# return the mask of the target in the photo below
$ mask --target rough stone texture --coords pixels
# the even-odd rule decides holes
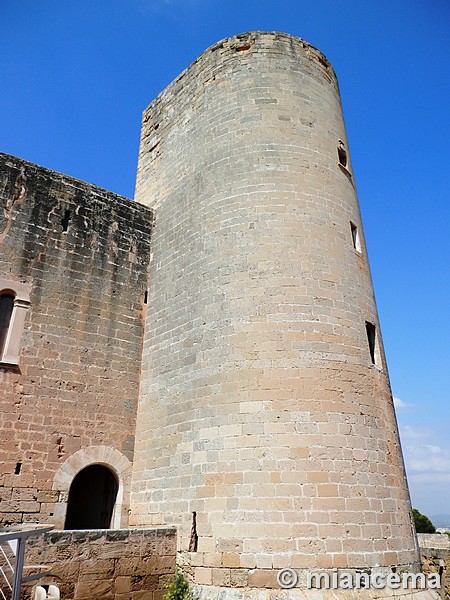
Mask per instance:
[[[446,534],[417,534],[420,549],[421,548],[431,548],[447,550],[450,552],[450,536]]]
[[[394,598],[397,600],[439,600],[439,595],[433,590],[421,590],[415,591],[401,590],[375,589],[366,590],[362,589],[352,590],[302,590],[298,589],[280,590],[246,590],[228,589],[213,587],[203,587],[199,586],[195,588],[195,593],[197,600],[337,600],[370,600]]]
[[[153,235],[149,311],[152,317],[146,325],[130,520],[134,525],[175,524],[180,527],[180,549],[196,583],[207,585],[243,586],[275,585],[274,571],[282,567],[311,568],[394,566],[418,568],[419,558],[386,364],[349,155],[346,168],[338,162],[340,140],[348,148],[336,78],[324,55],[299,39],[276,33],[250,33],[226,40],[210,48],[151,104],[144,114],[135,199],[157,211]],[[366,321],[376,326],[375,365],[369,353]],[[193,510],[197,513],[198,552],[189,554]],[[353,243],[351,222],[358,228],[360,252]]]
[[[30,305],[21,342],[21,352],[18,368],[0,363],[0,525],[25,521],[50,522],[62,527],[69,484],[63,477],[74,473],[91,462],[101,462],[111,467],[118,477],[122,499],[121,514],[116,516],[116,525],[127,525],[126,480],[131,476],[143,330],[152,213],[148,209],[120,196],[7,155],[0,154],[0,278],[31,285]],[[54,477],[61,470],[62,487],[54,487]],[[22,465],[19,474],[15,474],[18,462]]]
[[[442,573],[442,598],[450,600],[450,537],[446,534],[418,534],[418,539],[422,563],[422,569],[424,573]]]
[[[50,574],[39,581],[39,585],[48,584],[56,584],[59,588],[63,600],[161,600],[163,593],[162,586],[175,571],[176,539],[176,529],[142,530],[130,530],[104,530],[71,532],[57,531],[47,534],[43,538],[28,542],[27,547],[26,564],[42,565]],[[24,589],[25,595],[30,593],[30,586]]]

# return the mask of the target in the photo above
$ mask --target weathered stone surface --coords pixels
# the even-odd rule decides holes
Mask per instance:
[[[191,566],[196,582],[224,581],[228,585],[241,585],[243,568],[262,586],[276,587],[276,569],[296,564],[306,568],[365,568],[373,566],[419,568],[402,457],[337,83],[332,67],[321,53],[302,40],[280,33],[253,32],[229,38],[209,48],[147,108],[144,113],[135,199],[155,210],[150,271],[149,313],[153,316],[146,324],[130,519],[137,526],[172,523],[180,528],[179,548],[189,564],[194,512],[199,546]],[[367,333],[374,327],[376,339],[371,352]]]
[[[450,551],[450,536],[446,534],[419,534],[417,535],[420,548],[422,549],[426,548],[441,549]]]
[[[0,363],[0,470],[3,476],[0,486],[0,498],[12,493],[12,503],[0,502],[0,525],[27,519],[36,522],[51,522],[63,527],[65,508],[62,515],[54,506],[59,502],[67,502],[67,493],[76,469],[70,476],[63,496],[53,487],[55,475],[66,460],[82,449],[100,445],[114,449],[128,459],[132,460],[143,329],[144,298],[147,288],[147,268],[150,256],[151,211],[123,197],[8,155],[0,155],[0,279],[31,286],[30,301],[23,333],[18,368]],[[123,506],[123,525],[128,518],[128,506]],[[121,472],[116,464],[110,464],[115,472]],[[81,460],[77,469],[87,466]]]
[[[84,578],[75,585],[74,598],[82,600],[94,599],[99,600],[108,600],[114,598],[114,585],[112,581],[98,580],[89,580]]]
[[[280,590],[274,589],[254,589],[256,588],[244,589],[223,588],[212,586],[195,586],[194,591],[195,597],[199,600],[338,600],[374,600],[378,599],[383,600],[393,599],[400,600],[439,600],[439,595],[433,590],[418,590],[414,592],[407,590],[371,589],[360,589],[356,590],[344,589],[338,591],[334,590],[311,590],[289,589]]]
[[[418,538],[422,563],[422,570],[425,574],[436,573],[441,574],[441,582],[442,586],[441,593],[441,598],[450,600],[450,536],[446,534],[418,534]]]
[[[58,499],[59,495],[57,491],[38,491],[36,495],[36,498],[38,502],[45,503],[54,503],[58,501]]]
[[[26,564],[41,564],[51,573],[41,581],[45,584],[54,583],[60,587],[61,597],[65,600],[118,600],[123,597],[132,598],[152,598],[162,587],[167,578],[175,572],[176,552],[176,537],[174,529],[165,529],[156,533],[151,530],[125,530],[69,532],[52,532],[41,539],[29,540],[26,558]],[[152,553],[148,552],[148,540],[158,540]],[[141,549],[146,548],[145,555]]]

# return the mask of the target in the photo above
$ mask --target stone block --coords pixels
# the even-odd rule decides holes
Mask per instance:
[[[239,568],[241,565],[240,560],[240,556],[238,553],[224,552],[222,558],[222,563],[225,568]]]
[[[114,585],[113,581],[95,580],[86,580],[80,579],[75,587],[75,597],[78,599],[85,599],[108,600],[114,597],[114,591],[113,589]]]
[[[229,587],[231,584],[231,569],[219,568],[212,568],[212,583],[214,586],[225,587]]]
[[[248,576],[248,586],[252,588],[278,588],[279,586],[277,580],[277,572],[270,570],[264,570],[258,569],[256,570],[249,571]]]
[[[212,569],[210,568],[200,567],[196,567],[195,570],[195,583],[201,585],[211,585],[212,583]]]

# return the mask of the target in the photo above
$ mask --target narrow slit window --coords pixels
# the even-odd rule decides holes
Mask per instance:
[[[366,322],[366,329],[369,348],[370,355],[372,364],[377,365],[376,358],[376,330],[375,325],[369,322]]]
[[[68,230],[71,215],[71,211],[66,209],[62,220],[61,221],[62,226],[63,228],[63,232],[67,232]]]
[[[345,147],[344,143],[340,140],[339,139],[338,150],[337,148],[338,154],[339,164],[343,167],[347,169],[348,167],[347,153]]]
[[[352,235],[353,245],[357,252],[361,253],[361,246],[359,233],[358,228],[353,222],[350,222],[351,230]]]
[[[3,355],[4,351],[12,316],[14,304],[15,299],[13,295],[9,293],[5,293],[0,296],[0,359]]]

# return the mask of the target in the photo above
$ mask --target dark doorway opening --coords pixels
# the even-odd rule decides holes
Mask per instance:
[[[70,487],[66,517],[64,529],[69,530],[92,529],[108,529],[111,525],[111,521],[118,489],[117,479],[107,467],[97,464],[93,464],[83,469],[76,475]]]

